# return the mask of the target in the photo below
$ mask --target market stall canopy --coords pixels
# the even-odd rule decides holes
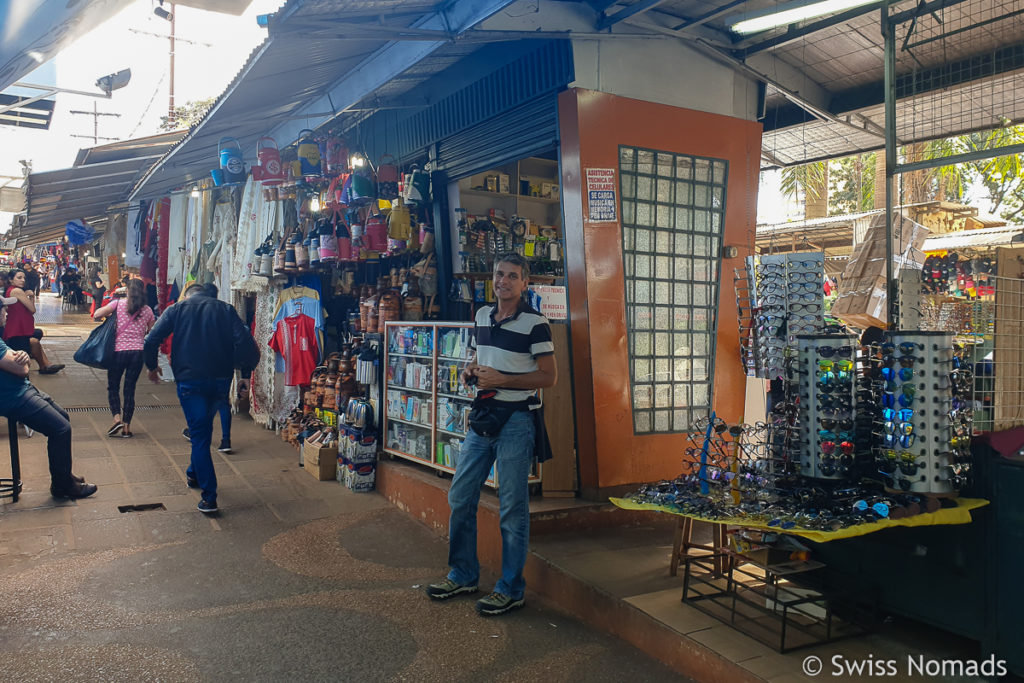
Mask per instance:
[[[477,47],[451,46],[451,39],[508,5],[514,0],[455,0],[442,5],[421,0],[367,0],[356,3],[345,0],[291,0],[271,17],[268,39],[255,49],[239,73],[201,121],[147,173],[131,194],[132,198],[152,198],[205,178],[216,165],[219,141],[226,136],[235,137],[252,158],[258,137],[270,134],[281,146],[295,142],[301,129],[317,127],[345,112],[355,114],[360,102],[394,80],[405,79],[407,89],[424,82]],[[382,108],[371,103],[366,115]],[[404,103],[397,106],[410,107],[416,103]]]
[[[29,174],[26,188],[27,212],[13,229],[11,235],[19,246],[42,243],[63,235],[66,222],[73,219],[83,219],[102,230],[109,209],[125,202],[129,192],[141,176],[174,144],[185,134],[183,130],[142,138],[118,142],[81,150],[72,168]]]
[[[118,13],[135,0],[94,0],[87,2],[68,2],[64,0],[0,0],[0,91],[5,89],[53,57],[76,40]]]

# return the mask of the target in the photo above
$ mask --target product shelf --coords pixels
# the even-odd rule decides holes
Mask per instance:
[[[387,396],[389,391],[417,393],[420,407],[426,402],[427,424],[385,414],[383,432],[384,452],[431,468],[439,472],[454,473],[454,467],[442,463],[457,463],[459,451],[466,434],[432,425],[445,422],[439,411],[439,401],[454,401],[463,410],[473,401],[472,397],[436,390],[439,386],[449,387],[438,380],[439,371],[445,375],[444,380],[448,382],[451,363],[466,364],[469,358],[441,355],[442,349],[451,352],[464,348],[474,323],[462,322],[426,322],[388,321],[385,326],[385,367],[390,367],[393,358],[414,358],[429,366],[434,389],[416,389],[391,382],[385,376],[382,395]],[[389,351],[397,335],[405,335],[411,327],[419,335],[429,337],[434,354],[428,355]],[[423,451],[425,438],[429,458],[406,453],[402,448]],[[497,471],[485,482],[488,487],[497,488]],[[539,468],[529,476],[529,483],[541,482]],[[409,427],[419,430],[414,434],[404,431]],[[455,338],[449,337],[446,345],[446,335],[456,334]]]

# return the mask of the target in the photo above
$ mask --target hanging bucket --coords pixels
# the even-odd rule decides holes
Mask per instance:
[[[386,221],[382,215],[378,214],[370,214],[366,220],[364,228],[364,237],[363,244],[367,250],[381,252],[387,251],[388,244],[387,239],[388,230]]]
[[[281,184],[285,180],[285,175],[276,141],[271,137],[263,135],[257,142],[258,167],[260,171],[258,179],[266,186],[273,186]],[[256,177],[256,169],[252,170]]]
[[[220,166],[224,179],[224,183],[237,183],[244,182],[246,178],[245,168],[241,148],[239,143],[234,137],[222,137],[218,144],[218,151],[220,162]]]
[[[318,144],[313,136],[313,131],[309,129],[304,129],[299,133],[298,150],[298,158],[302,176],[318,176],[322,174],[322,167],[320,151]]]

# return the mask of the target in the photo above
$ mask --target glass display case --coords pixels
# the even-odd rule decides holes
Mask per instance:
[[[458,463],[460,450],[468,428],[468,417],[474,393],[459,381],[460,374],[473,356],[470,346],[473,324],[454,322],[410,322],[388,321],[386,325],[384,388],[383,449],[386,453],[423,464],[442,472],[454,473]],[[493,467],[486,485],[498,487],[498,473]],[[540,469],[536,467],[529,477],[532,484],[540,481]]]

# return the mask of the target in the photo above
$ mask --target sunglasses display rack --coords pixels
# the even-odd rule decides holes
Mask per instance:
[[[756,294],[754,304],[758,313],[753,321],[756,334],[754,340],[756,373],[758,377],[773,379],[785,376],[784,360],[786,347],[794,348],[796,335],[821,333],[824,325],[823,291],[824,255],[820,252],[802,252],[779,255],[759,255],[753,268],[756,284],[752,291]]]
[[[873,373],[881,415],[874,432],[877,470],[893,490],[922,494],[953,495],[968,481],[970,473],[970,449],[971,419],[969,408],[955,408],[951,372],[954,368],[954,355],[951,335],[943,332],[896,332],[881,347],[876,369]]]
[[[857,343],[854,337],[842,335],[797,335],[797,369],[791,375],[798,388],[800,398],[797,437],[791,442],[790,455],[799,454],[800,474],[814,479],[841,480],[850,476],[857,452],[857,440],[855,415],[856,365],[854,358]]]

